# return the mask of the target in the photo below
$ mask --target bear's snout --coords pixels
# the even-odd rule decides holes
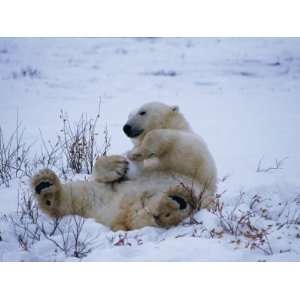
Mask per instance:
[[[132,129],[130,125],[126,124],[123,126],[123,129],[124,133],[128,136],[130,136],[131,130]]]
[[[123,128],[123,130],[128,137],[133,138],[137,137],[141,134],[143,133],[143,129],[139,129],[132,126],[128,124],[125,124]]]

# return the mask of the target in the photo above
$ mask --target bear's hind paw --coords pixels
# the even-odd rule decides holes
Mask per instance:
[[[191,197],[192,197],[191,193],[185,190],[181,187],[175,186],[177,187],[170,188],[164,195],[160,200],[157,209],[154,213],[153,216],[158,226],[167,228],[178,224],[187,217],[191,214],[192,210],[191,201]]]
[[[48,169],[40,170],[36,175],[34,175],[31,181],[31,185],[36,197],[39,206],[44,212],[53,217],[58,217],[58,194],[61,188],[59,179],[54,172]]]

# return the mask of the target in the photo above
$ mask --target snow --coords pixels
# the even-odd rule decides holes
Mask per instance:
[[[220,218],[214,213],[202,211],[196,214],[197,223],[186,222],[168,230],[150,227],[128,232],[113,232],[92,220],[86,220],[82,234],[91,238],[89,253],[83,257],[77,258],[63,252],[52,242],[42,237],[27,249],[21,247],[10,220],[17,212],[18,191],[28,189],[28,178],[13,179],[8,187],[0,186],[1,197],[0,202],[0,261],[55,261],[76,260],[99,261],[290,261],[300,260],[300,229],[298,220],[300,185],[299,97],[300,93],[300,39],[294,38],[275,39],[205,38],[152,39],[83,38],[38,39],[26,38],[0,38],[0,124],[7,135],[15,129],[18,116],[26,130],[24,135],[35,151],[40,150],[41,134],[48,140],[54,140],[61,128],[59,118],[60,110],[66,111],[72,120],[77,120],[83,112],[94,117],[101,97],[101,115],[99,129],[101,134],[106,125],[112,138],[109,154],[122,154],[132,147],[131,143],[122,132],[122,126],[126,122],[128,113],[147,101],[157,101],[178,105],[196,132],[205,139],[216,161],[220,180],[219,191],[225,214],[230,214],[238,202],[237,215],[247,211],[256,194],[261,201],[253,208],[255,215],[250,220],[259,228],[272,228],[261,249],[250,245],[252,241],[242,236],[237,237],[229,233],[221,233]],[[256,173],[259,162],[261,170],[271,167],[284,158],[279,169]],[[60,242],[61,237],[55,233],[53,238]],[[41,216],[48,222],[47,216]],[[99,141],[104,137],[100,134]]]

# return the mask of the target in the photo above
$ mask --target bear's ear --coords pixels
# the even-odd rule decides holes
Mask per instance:
[[[179,112],[179,107],[176,105],[172,105],[174,106],[171,106],[172,111],[177,112]]]

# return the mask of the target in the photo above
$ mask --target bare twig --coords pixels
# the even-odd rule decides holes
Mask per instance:
[[[44,237],[45,238],[50,241],[60,250],[67,256],[72,256],[80,259],[86,256],[92,251],[96,237],[91,238],[88,234],[83,235],[83,230],[85,222],[85,219],[79,216],[74,215],[62,221],[63,220],[56,220],[49,232],[45,227],[45,224],[43,223],[39,225],[40,230]],[[58,233],[54,236],[54,232]]]
[[[264,168],[263,166],[262,168],[262,162],[263,158],[259,160],[258,165],[256,171],[258,173],[264,172],[266,173],[272,170],[277,170],[282,169],[282,166],[285,160],[289,158],[287,157],[285,157],[279,160],[276,159],[275,162],[274,166]]]

